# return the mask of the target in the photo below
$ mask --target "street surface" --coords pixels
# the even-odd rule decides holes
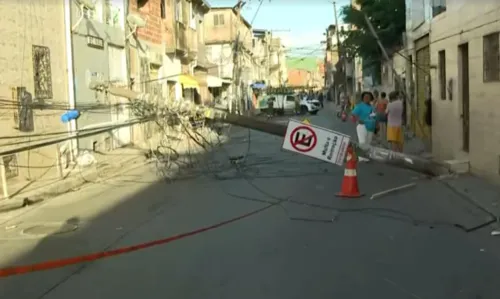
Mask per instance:
[[[203,157],[191,157],[195,165],[181,172],[177,181],[160,180],[152,164],[53,199],[31,212],[4,224],[0,235],[1,267],[51,260],[118,248],[163,238],[227,220],[277,202],[282,203],[250,217],[172,243],[85,264],[0,279],[0,298],[32,299],[145,298],[228,298],[232,299],[291,298],[478,299],[500,299],[500,240],[490,236],[488,228],[467,234],[455,226],[472,227],[488,221],[488,215],[467,203],[440,182],[426,179],[415,173],[373,163],[361,164],[358,169],[360,188],[367,196],[361,199],[343,200],[334,197],[340,189],[344,168],[281,151],[281,138],[240,128],[232,127],[230,142]],[[353,132],[353,123],[340,123],[328,105],[316,116],[308,117],[313,124],[344,132]],[[418,183],[416,188],[372,201],[368,200],[371,194],[412,182]],[[62,225],[73,232],[43,236],[43,228],[28,229],[36,225]],[[233,165],[228,157],[241,155],[246,159]]]

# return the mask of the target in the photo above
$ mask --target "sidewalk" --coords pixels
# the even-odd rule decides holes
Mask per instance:
[[[30,183],[23,182],[10,188],[13,190],[19,190],[12,195],[10,199],[0,200],[0,224],[37,208],[42,203],[54,197],[68,192],[77,190],[87,184],[98,183],[108,178],[122,174],[147,164],[151,159],[148,154],[150,149],[133,146],[116,149],[110,152],[104,153],[94,152],[90,154],[95,158],[95,162],[86,167],[84,166],[72,165],[68,173],[62,178],[44,179]],[[179,155],[196,154],[204,150],[198,146],[194,146],[194,142],[188,142],[190,139],[186,136],[172,145],[179,154]],[[206,139],[213,144],[219,141],[215,133],[208,130],[202,133]],[[220,138],[222,142],[226,142],[224,138]]]
[[[457,175],[445,179],[439,180],[448,188],[449,188],[460,197],[489,212],[495,217],[500,218],[500,188],[490,183],[486,180],[469,174]],[[349,135],[356,140],[355,125],[350,120],[343,122],[336,117],[337,107],[334,103],[328,102],[325,106],[325,112],[329,113],[332,117],[332,129]],[[417,137],[413,137],[405,141],[404,153],[418,156],[429,159],[432,158],[432,154],[426,151],[425,143]]]

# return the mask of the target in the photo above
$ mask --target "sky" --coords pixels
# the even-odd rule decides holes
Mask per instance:
[[[284,44],[289,50],[290,55],[297,56],[317,56],[322,54],[324,47],[320,42],[326,40],[323,34],[328,26],[335,23],[334,12],[332,1],[328,0],[264,0],[258,12],[259,0],[248,0],[243,9],[242,13],[246,20],[251,23],[253,28],[258,29],[265,29],[273,31],[273,36],[278,36],[282,38]],[[215,7],[222,6],[235,6],[238,0],[208,0],[211,6]],[[337,11],[340,11],[340,7],[351,2],[347,0],[337,0]],[[340,17],[338,22],[341,23]]]

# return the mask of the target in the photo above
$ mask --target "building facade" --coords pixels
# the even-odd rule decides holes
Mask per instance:
[[[0,101],[3,107],[0,118],[3,139],[0,143],[2,152],[34,145],[48,139],[58,139],[68,136],[69,126],[61,122],[61,116],[71,104],[68,81],[68,68],[66,50],[67,37],[71,26],[65,20],[65,7],[63,2],[53,2],[42,1],[24,5],[10,1],[1,1],[0,6],[0,26],[4,29],[0,50]],[[28,150],[26,149],[16,153],[0,155],[0,174],[2,182],[0,198],[7,199],[38,180],[48,180],[58,178],[69,165],[71,158],[71,148],[64,143]]]
[[[286,51],[285,47],[282,43],[280,38],[272,38],[270,48],[269,74],[269,85],[272,87],[279,87],[283,86],[287,83],[288,79],[288,75],[286,59]]]
[[[254,81],[264,82],[269,86],[269,77],[271,46],[271,40],[272,36],[270,31],[264,30],[257,30],[253,29],[253,48],[252,53],[253,51],[254,75]]]
[[[126,99],[103,93],[98,93],[88,87],[91,81],[104,82],[109,81],[116,85],[128,86],[128,78],[125,29],[126,2],[122,0],[111,1],[97,0],[90,7],[76,1],[70,1],[71,14],[70,19],[72,24],[71,37],[72,60],[75,90],[75,107],[83,112],[76,122],[77,129],[82,130],[112,125],[129,121],[131,116]],[[78,147],[85,150],[105,152],[131,143],[131,127],[124,127],[111,132],[86,138],[79,139]]]
[[[312,83],[311,80],[311,72],[308,71],[303,69],[288,69],[288,85],[289,87],[298,88],[310,88]]]
[[[431,22],[432,29],[429,38],[431,46],[430,57],[431,71],[433,114],[432,132],[433,154],[441,160],[454,160],[458,162],[470,162],[470,168],[472,172],[500,181],[500,138],[498,129],[500,109],[496,104],[500,88],[500,55],[499,38],[500,24],[497,19],[500,8],[500,2],[488,1],[477,6],[465,1],[449,0],[435,3],[429,13],[433,16]]]
[[[252,42],[253,38],[251,25],[237,12],[238,7],[212,7],[210,11],[205,15],[205,41],[208,61],[218,67],[211,69],[210,75],[224,79],[224,83],[232,83],[225,88],[229,109],[233,109],[243,110],[247,105],[245,101],[250,101],[251,97],[251,87],[253,76]],[[237,59],[235,65],[235,41],[238,40]],[[239,82],[239,86],[235,86],[235,82]]]
[[[431,128],[425,123],[425,102],[430,96],[431,85],[430,82],[430,41],[429,36],[432,19],[432,9],[431,0],[407,0],[406,48],[407,64],[407,69],[406,74],[409,105],[407,110],[409,122],[412,130],[429,145],[432,139],[431,132]]]

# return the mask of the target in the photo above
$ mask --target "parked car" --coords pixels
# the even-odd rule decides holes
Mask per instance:
[[[258,108],[263,111],[267,109],[267,105],[269,100],[274,100],[274,108],[275,112],[279,115],[291,114],[295,114],[295,99],[299,96],[296,94],[269,94],[259,101]],[[313,115],[316,115],[320,108],[319,100],[316,106],[315,102],[308,101],[305,99],[300,99],[300,113],[303,114],[309,113]]]

